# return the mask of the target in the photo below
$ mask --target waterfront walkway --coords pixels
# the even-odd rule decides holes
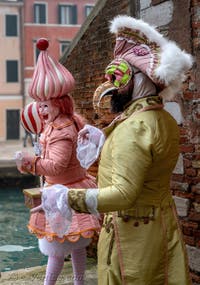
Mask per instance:
[[[42,285],[45,273],[45,266],[37,266],[39,267],[28,268],[12,271],[4,272],[0,273],[0,284],[3,285]],[[27,143],[27,147],[23,147],[23,141],[21,140],[19,141],[12,141],[0,142],[0,167],[3,171],[4,168],[15,167],[15,163],[14,156],[15,152],[21,150],[30,152],[34,154],[34,150],[31,144]],[[85,284],[90,285],[97,285],[96,260],[92,258],[87,258],[87,266],[85,276]],[[72,269],[70,261],[66,261],[63,269],[58,281],[57,281],[56,285],[73,285],[72,278]]]

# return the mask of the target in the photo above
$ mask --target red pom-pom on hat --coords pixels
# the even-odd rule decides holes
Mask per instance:
[[[41,38],[37,41],[36,45],[39,50],[46,50],[48,48],[49,44],[48,40],[45,38]]]

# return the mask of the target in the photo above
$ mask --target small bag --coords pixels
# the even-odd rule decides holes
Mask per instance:
[[[32,188],[30,189],[24,189],[23,192],[25,200],[25,206],[31,209],[32,208],[33,208],[40,205],[41,203],[41,193],[40,189],[42,188]]]

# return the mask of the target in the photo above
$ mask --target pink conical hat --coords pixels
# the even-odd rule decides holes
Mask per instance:
[[[45,101],[54,98],[58,98],[68,94],[73,90],[75,83],[74,79],[72,75],[66,68],[53,58],[49,56],[47,49],[49,45],[48,40],[42,38],[37,41],[37,46],[41,51],[39,55],[36,67],[32,79],[32,81],[29,87],[29,93],[30,97],[31,97],[37,101]]]

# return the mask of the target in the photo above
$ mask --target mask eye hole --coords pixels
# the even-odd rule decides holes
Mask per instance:
[[[116,89],[114,90],[113,90],[111,94],[114,96],[118,95],[118,90]]]
[[[116,79],[116,77],[113,73],[111,78],[112,84]]]

